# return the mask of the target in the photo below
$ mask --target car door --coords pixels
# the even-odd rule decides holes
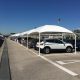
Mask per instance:
[[[48,46],[52,49],[57,49],[57,44],[56,44],[54,39],[49,39],[47,40],[46,41],[46,46]]]
[[[47,41],[46,39],[45,46],[51,47],[49,48],[54,49],[56,47],[52,45],[54,45],[54,41],[52,39],[48,39]]]
[[[55,43],[56,50],[57,49],[65,49],[65,42],[64,44],[61,40],[57,40],[56,38]]]

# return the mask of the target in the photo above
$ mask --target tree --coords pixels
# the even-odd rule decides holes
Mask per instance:
[[[17,34],[15,33],[10,33],[10,35]]]
[[[73,31],[76,33],[80,33],[80,29],[77,29]]]
[[[76,29],[75,31],[74,29],[74,33],[77,35],[77,39],[80,39],[80,29]]]
[[[0,33],[1,36],[3,34],[1,33]]]

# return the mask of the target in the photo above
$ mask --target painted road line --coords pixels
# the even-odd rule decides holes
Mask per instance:
[[[73,76],[78,76],[78,74],[62,66],[48,59],[43,56],[40,56],[41,58],[47,61],[60,69],[64,71]]]
[[[62,61],[55,61],[58,63],[62,65],[66,64]]]
[[[29,49],[28,50],[38,56],[39,55],[35,52]]]
[[[61,61],[55,61],[58,63],[62,65],[75,63],[78,62],[80,62],[80,60],[65,60]],[[67,61],[69,62],[64,62]]]

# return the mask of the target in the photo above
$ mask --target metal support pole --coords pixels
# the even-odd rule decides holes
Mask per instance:
[[[40,32],[39,34],[39,57],[40,55]]]
[[[74,34],[75,36],[75,55],[76,53],[76,34]]]
[[[62,40],[63,42],[64,35],[62,32]]]
[[[28,47],[28,33],[27,35],[27,49]]]

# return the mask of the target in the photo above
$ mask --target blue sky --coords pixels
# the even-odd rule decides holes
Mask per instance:
[[[55,25],[59,25],[72,30],[80,27],[80,0],[0,0],[0,32],[4,33],[17,32],[15,33],[20,32],[21,32],[41,26],[47,24]],[[62,18],[61,19],[60,23],[58,23],[58,18]]]

